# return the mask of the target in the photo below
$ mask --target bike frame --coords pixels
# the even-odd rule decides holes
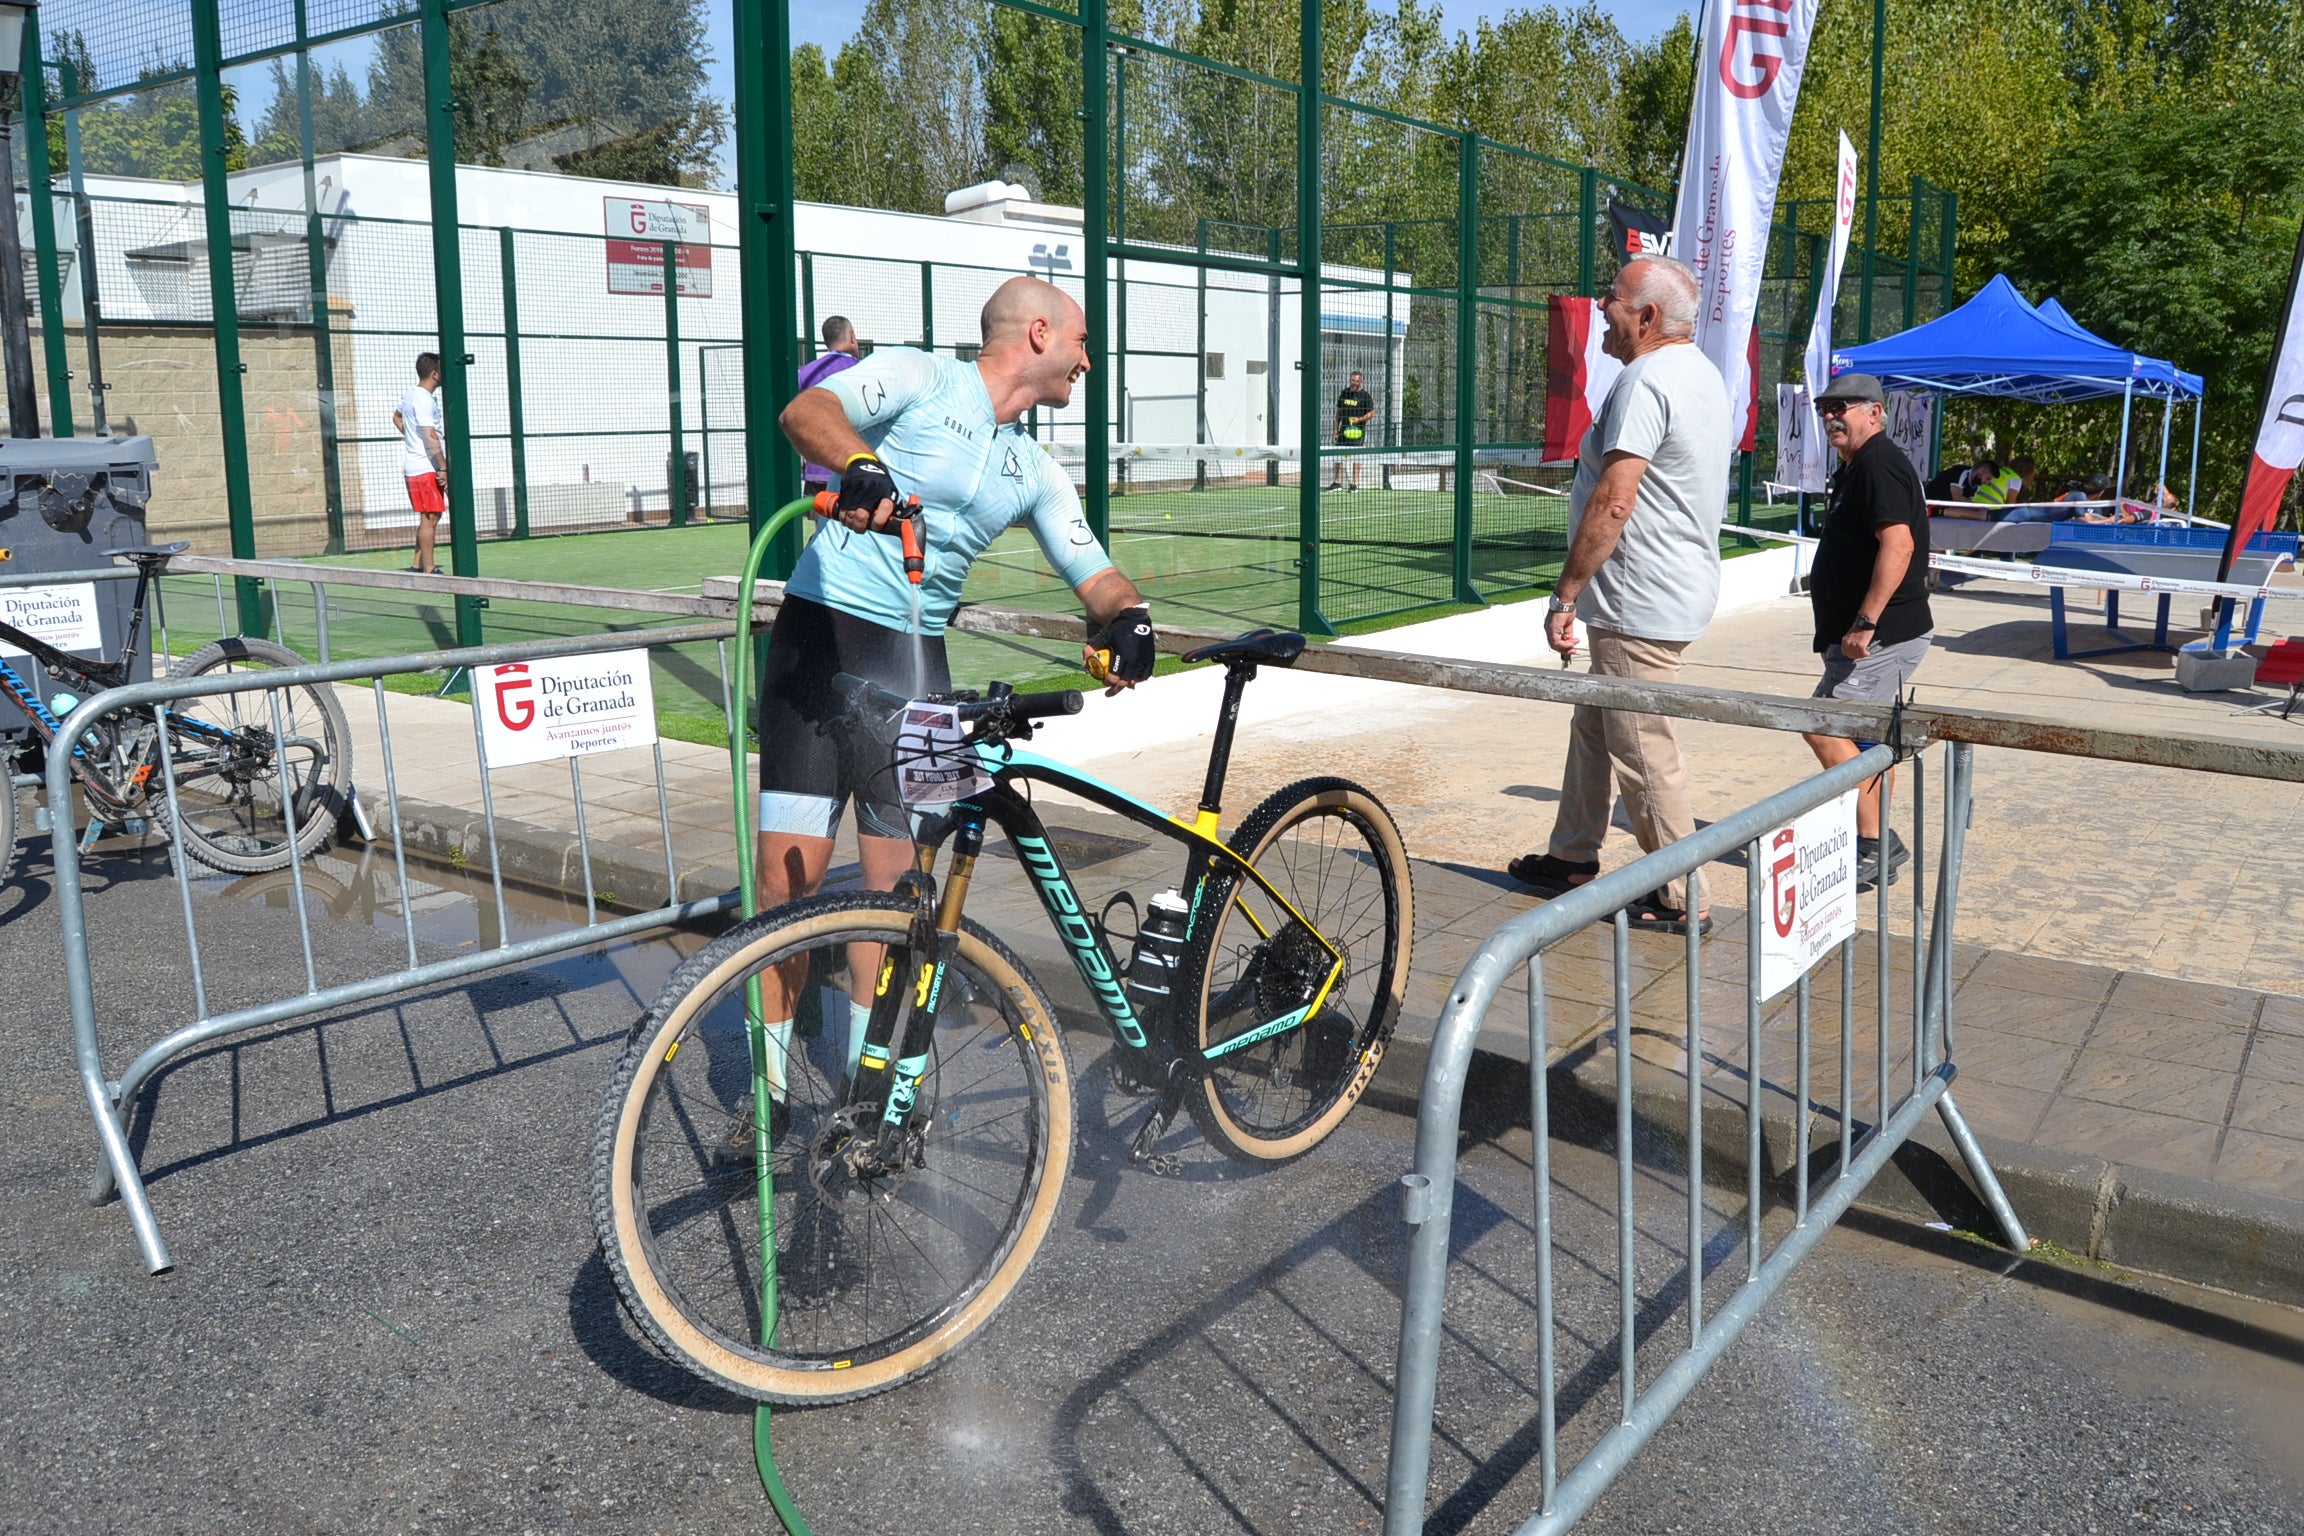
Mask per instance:
[[[65,652],[12,625],[0,621],[0,640],[6,641],[46,672],[69,674],[73,680],[98,692],[127,685],[139,650],[155,568],[150,562],[139,562],[128,629],[117,661],[94,661]],[[61,724],[38,696],[38,690],[8,662],[0,659],[0,690],[19,706],[45,741],[53,741]]]
[[[1189,823],[1098,779],[1004,741],[975,747],[981,761],[994,774],[994,787],[955,804],[922,827],[914,874],[906,878],[922,907],[905,944],[891,947],[881,964],[850,1104],[877,1105],[881,1155],[893,1165],[927,1062],[947,964],[955,951],[965,903],[988,822],[1007,835],[1054,929],[1063,939],[1117,1046],[1147,1062],[1139,1080],[1152,1081],[1160,1068],[1169,1071],[1162,1107],[1148,1125],[1164,1125],[1184,1084],[1225,1054],[1292,1031],[1316,1015],[1345,971],[1345,953],[1293,906],[1264,873],[1215,835],[1241,695],[1258,667],[1254,661],[1228,657],[1224,701],[1198,813]],[[1208,919],[1245,877],[1274,904],[1271,924],[1243,903],[1242,914],[1262,939],[1292,920],[1328,951],[1329,969],[1311,1000],[1205,1051],[1186,1035],[1183,1012],[1171,1002],[1156,1034],[1138,1017],[1124,985],[1124,971],[1083,901],[1033,804],[1016,786],[1025,780],[1046,783],[1086,799],[1188,849],[1183,888],[1190,892],[1182,951],[1189,956],[1209,942]],[[947,841],[954,851],[940,894],[934,886],[934,864]],[[1178,973],[1196,983],[1204,978],[1204,959]]]

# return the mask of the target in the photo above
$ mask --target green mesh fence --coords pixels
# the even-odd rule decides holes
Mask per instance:
[[[630,533],[746,520],[798,489],[754,486],[787,386],[762,365],[776,348],[805,363],[828,315],[846,315],[865,343],[973,357],[984,300],[1019,270],[1050,277],[1100,314],[1093,371],[1066,408],[1033,412],[1031,432],[1074,476],[1124,564],[1169,607],[1207,621],[1342,626],[1541,591],[1565,555],[1567,466],[1544,462],[1552,301],[1597,292],[1613,278],[1605,209],[1614,197],[1669,215],[1668,193],[1323,93],[1307,116],[1294,12],[1268,32],[1207,9],[1162,33],[1218,56],[1086,27],[1076,6],[954,6],[948,78],[892,69],[878,110],[843,129],[854,198],[889,213],[798,207],[788,221],[790,338],[765,330],[740,276],[773,191],[710,189],[713,146],[752,133],[787,161],[808,153],[806,126],[736,122],[706,93],[700,60],[719,46],[640,7],[569,8],[562,0],[459,0],[426,16],[398,0],[50,0],[38,12],[46,136],[23,135],[52,191],[29,252],[50,421],[89,430],[92,304],[110,427],[160,437],[166,478],[152,530],[211,551],[398,561],[413,532],[393,415],[421,353],[456,340],[458,526],[487,572],[641,586],[693,585],[720,556],[679,557]],[[1951,302],[1952,198],[1919,182],[1880,203],[1871,242],[1851,250],[1835,333],[1856,340],[1931,318]],[[1828,209],[1786,203],[1772,236],[1760,314],[1759,420],[1744,517],[1789,522],[1789,503],[1771,506],[1777,383],[1798,373]],[[945,193],[992,175],[1030,182],[1038,221],[994,258],[968,223],[943,221]],[[1072,601],[1019,535],[989,554],[970,595],[1056,607]],[[434,218],[433,131],[453,132],[457,217]],[[424,88],[427,49],[443,49],[456,99],[435,113]],[[1374,409],[1346,438],[1335,405],[1357,372]]]

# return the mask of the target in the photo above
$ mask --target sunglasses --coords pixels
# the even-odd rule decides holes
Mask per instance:
[[[1820,403],[1815,407],[1821,417],[1839,417],[1860,406],[1874,404],[1870,401],[1833,401]]]

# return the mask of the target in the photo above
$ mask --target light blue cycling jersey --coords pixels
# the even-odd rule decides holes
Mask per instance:
[[[922,632],[941,635],[957,606],[970,565],[999,534],[1026,521],[1056,575],[1075,588],[1113,563],[1090,529],[1068,475],[1019,424],[997,425],[989,395],[976,365],[910,349],[880,348],[862,362],[817,384],[840,399],[851,424],[888,467],[901,494],[918,494],[923,506],[925,573],[920,595]],[[787,590],[867,621],[907,632],[911,625],[910,595],[898,538],[825,523],[808,544]]]

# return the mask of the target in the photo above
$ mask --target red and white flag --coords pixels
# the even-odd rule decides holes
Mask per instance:
[[[1553,296],[1548,299],[1549,332],[1547,394],[1542,453],[1545,461],[1554,462],[1575,458],[1623,365],[1601,349],[1607,326],[1598,300],[1574,296]]]
[[[1696,342],[1722,371],[1732,408],[1732,442],[1750,446],[1755,379],[1751,359],[1753,325],[1782,165],[1817,8],[1817,0],[1707,0],[1698,75],[1683,158],[1671,253],[1695,269],[1701,287]]]
[[[2272,528],[2284,495],[2300,463],[2304,463],[2304,235],[2300,235],[2298,251],[2267,383],[2264,409],[2240,503],[2219,567],[2217,581],[2227,580],[2235,557],[2253,535]]]

